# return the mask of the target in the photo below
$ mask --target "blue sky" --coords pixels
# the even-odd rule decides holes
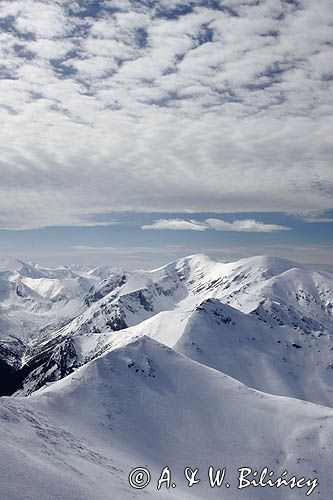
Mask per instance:
[[[133,267],[148,267],[188,253],[203,252],[225,259],[262,253],[275,254],[327,268],[332,267],[332,207],[333,184],[332,151],[332,9],[330,0],[181,0],[57,0],[2,0],[0,13],[0,253],[52,264],[64,262],[112,262]]]
[[[246,213],[236,214],[196,213],[191,215],[179,213],[173,214],[173,220],[195,222],[203,225],[205,220],[212,218],[230,223],[236,220],[241,221],[249,220],[254,216],[266,227],[285,227],[289,230],[262,231],[262,226],[258,226],[261,231],[235,231],[207,229],[203,230],[181,229],[153,229],[155,221],[168,220],[163,213],[140,214],[134,213],[118,213],[113,215],[119,220],[115,224],[107,225],[107,215],[100,217],[106,225],[83,227],[55,227],[30,230],[0,230],[0,255],[16,256],[24,260],[33,260],[45,265],[71,264],[75,263],[108,264],[130,268],[143,268],[156,267],[179,257],[195,253],[205,253],[222,260],[233,260],[251,255],[266,254],[289,258],[313,266],[318,269],[332,271],[333,222],[322,222],[312,219],[308,222],[298,216],[276,213]]]

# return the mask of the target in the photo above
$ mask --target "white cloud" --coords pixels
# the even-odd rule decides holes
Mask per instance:
[[[142,226],[143,231],[144,230],[181,230],[204,231],[208,228],[206,224],[191,220],[187,221],[188,220],[176,219],[161,219],[151,224]]]
[[[329,50],[332,11],[330,0],[304,1],[298,3],[270,0],[263,2],[228,1],[223,3],[231,11],[208,9],[203,1],[157,1],[155,8],[149,8],[146,3],[127,0],[101,2],[98,17],[70,15],[71,11],[80,13],[81,6],[75,1],[12,0],[2,2],[1,14],[3,25],[0,35],[0,119],[2,124],[0,166],[0,227],[22,227],[78,224],[86,215],[125,210],[171,212],[199,211],[224,212],[329,210],[332,206],[333,181],[331,131],[333,127],[330,79],[333,70]],[[188,13],[170,18],[162,14],[187,5]]]
[[[228,222],[218,219],[214,219],[212,218],[205,221],[209,227],[218,231],[246,232],[269,232],[290,230],[291,228],[285,226],[273,224],[266,224],[252,219],[236,220],[232,222]]]
[[[232,222],[228,222],[221,219],[210,218],[202,222],[193,220],[173,219],[161,219],[151,224],[142,226],[142,230],[184,230],[203,231],[211,229],[218,231],[237,232],[269,232],[290,230],[290,228],[285,226],[273,224],[266,224],[252,219],[236,220]]]
[[[49,2],[34,0],[24,0],[24,2],[13,2],[14,5],[18,5],[19,13],[15,20],[15,27],[22,33],[32,33],[39,37],[48,38],[65,36],[70,33],[71,28],[64,11],[61,6],[54,2]]]

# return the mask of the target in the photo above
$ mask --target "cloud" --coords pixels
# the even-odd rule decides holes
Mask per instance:
[[[290,230],[291,228],[285,226],[273,224],[266,224],[252,219],[236,220],[232,222],[228,222],[220,219],[210,218],[205,220],[205,222],[201,222],[193,220],[173,219],[160,219],[151,224],[142,226],[142,230],[182,230],[203,231],[211,229],[218,231],[237,232],[264,232],[269,233],[269,232]]]
[[[183,230],[200,231],[204,231],[209,228],[205,223],[201,223],[197,221],[189,220],[190,221],[179,219],[160,219],[151,224],[141,226],[143,230]]]
[[[333,223],[333,219],[331,211],[325,213],[324,211],[309,211],[307,212],[298,214],[304,222],[309,223]]]
[[[218,219],[207,219],[205,222],[209,227],[218,231],[246,232],[269,232],[290,230],[291,228],[285,226],[273,224],[266,224],[252,219],[236,220],[232,222],[228,222]]]
[[[134,0],[92,2],[37,0],[3,0],[0,6],[0,93],[3,97],[0,107],[1,133],[0,177],[0,227],[27,227],[83,224],[87,216],[116,211],[171,212],[229,212],[331,210],[333,184],[331,131],[333,127],[331,81],[333,69],[330,54],[332,12],[330,0],[287,2],[282,0],[209,2],[201,0],[138,2]]]
[[[333,215],[331,209],[330,211],[320,210],[306,210],[302,211],[299,211],[293,214],[289,214],[296,216],[304,222],[309,223],[333,223]]]
[[[303,220],[306,222],[311,223],[333,223],[333,218],[304,218]]]

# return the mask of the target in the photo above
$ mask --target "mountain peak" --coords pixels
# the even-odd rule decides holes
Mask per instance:
[[[18,271],[27,265],[26,263],[18,259],[6,258],[0,258],[0,272],[13,272]]]
[[[271,270],[275,274],[279,274],[283,272],[292,268],[305,268],[300,264],[295,262],[287,259],[273,256],[265,255],[260,255],[241,259],[236,263],[239,265],[245,265],[254,268],[259,268],[267,270]]]

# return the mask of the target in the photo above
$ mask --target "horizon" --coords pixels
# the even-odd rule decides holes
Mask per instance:
[[[52,264],[38,262],[33,260],[17,258],[15,256],[9,257],[0,256],[0,266],[7,262],[9,265],[17,262],[23,265],[30,265],[52,270],[59,268],[66,268],[70,269],[74,267],[92,269],[105,266],[109,267],[110,271],[120,269],[124,269],[124,271],[155,271],[166,267],[171,264],[180,260],[198,257],[208,258],[211,261],[224,264],[235,263],[245,260],[267,257],[279,261],[286,261],[295,264],[301,268],[304,267],[319,272],[324,272],[333,273],[333,267],[325,264],[321,265],[305,262],[300,262],[283,257],[279,257],[273,254],[255,254],[232,259],[221,258],[204,253],[196,253],[192,254],[180,255],[170,260],[157,263],[148,267],[141,268],[133,266],[126,267],[122,265],[117,265],[116,261],[111,261],[105,260],[97,263],[86,261],[79,264],[76,262],[63,263],[59,262]]]

